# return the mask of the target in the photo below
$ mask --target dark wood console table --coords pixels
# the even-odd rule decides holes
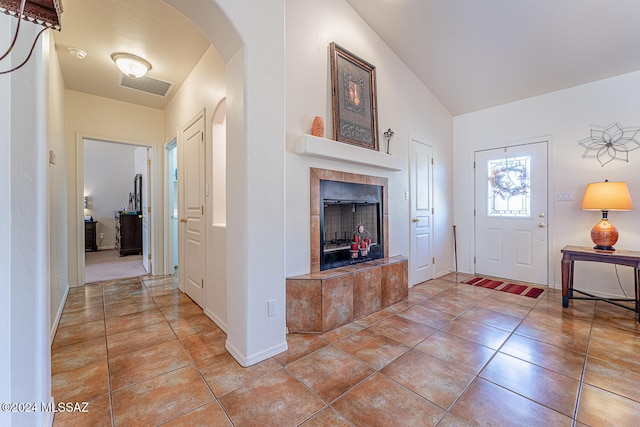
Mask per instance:
[[[640,252],[623,250],[609,251],[596,250],[590,247],[566,246],[560,251],[563,253],[562,264],[562,304],[564,308],[568,307],[568,299],[600,300],[628,309],[632,310],[639,314],[638,320],[640,323],[640,302],[638,298],[638,285],[640,278]],[[626,298],[608,298],[600,297],[575,289],[573,285],[574,271],[574,261],[587,261],[614,264],[628,266],[634,268],[634,299]],[[619,303],[622,302],[634,302],[634,307],[627,306]],[[574,292],[587,296],[583,297],[574,296]]]

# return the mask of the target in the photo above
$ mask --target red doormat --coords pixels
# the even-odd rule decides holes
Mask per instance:
[[[514,284],[512,283],[504,285],[504,282],[496,280],[488,279],[481,277],[476,277],[463,283],[501,291],[533,298],[539,297],[544,291],[544,289],[531,286]]]

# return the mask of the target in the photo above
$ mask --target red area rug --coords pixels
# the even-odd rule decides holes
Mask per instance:
[[[505,284],[501,281],[483,278],[484,277],[476,277],[464,283],[468,284],[510,293],[535,298],[539,297],[544,291],[544,289],[531,286],[514,284],[513,283]]]

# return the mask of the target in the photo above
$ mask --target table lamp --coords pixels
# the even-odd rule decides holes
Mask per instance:
[[[608,211],[628,211],[634,209],[630,194],[626,182],[610,182],[606,180],[604,182],[590,183],[587,187],[582,203],[582,210],[598,210],[602,211],[602,220],[592,228],[591,233],[592,240],[596,245],[593,249],[602,250],[614,251],[614,245],[618,239],[618,230],[608,220]]]

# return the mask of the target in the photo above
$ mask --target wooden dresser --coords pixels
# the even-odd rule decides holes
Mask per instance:
[[[116,239],[116,249],[119,250],[120,256],[133,255],[142,254],[142,229],[141,216],[136,213],[132,213],[119,211],[115,215]]]
[[[96,252],[97,248],[96,227],[97,221],[85,221],[85,251],[91,251]]]

